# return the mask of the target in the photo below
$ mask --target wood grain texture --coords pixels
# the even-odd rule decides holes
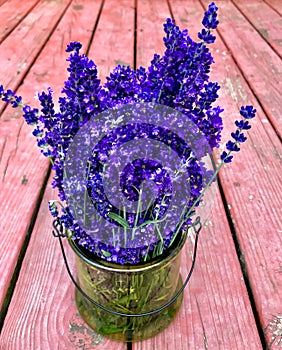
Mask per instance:
[[[1,186],[0,199],[0,238],[1,279],[0,284],[0,307],[2,306],[24,241],[26,237],[28,229],[41,189],[49,163],[40,153],[35,138],[31,134],[32,128],[26,125],[19,110],[8,108],[2,116],[0,123],[0,182]],[[56,92],[55,97],[62,87],[66,76],[67,63],[65,61],[67,55],[64,51],[67,44],[72,40],[81,41],[87,48],[92,34],[93,21],[98,14],[99,2],[90,3],[86,0],[76,0],[70,7],[30,71],[23,84],[17,92],[23,96],[25,102],[34,105],[33,97],[36,90],[40,90],[51,85]],[[88,15],[89,11],[93,14],[92,19]],[[72,31],[74,26],[77,31]]]
[[[28,13],[38,2],[40,0],[28,0],[19,2],[18,0],[11,0],[7,1],[3,4],[0,3],[0,21],[1,25],[0,36],[0,44],[5,38],[18,24]]]
[[[48,39],[48,38],[70,2],[70,0],[53,1],[45,0],[36,5],[32,10],[18,26],[16,31],[12,32],[9,36],[0,46],[1,61],[0,70],[0,80],[2,85],[6,88],[14,90],[18,87],[23,77],[29,69],[35,59]],[[3,108],[3,103],[0,105],[0,109]]]
[[[252,76],[245,81],[236,65],[220,38],[218,37],[213,51],[216,62],[224,62],[224,64],[218,64],[213,70],[212,75],[215,80],[219,81],[222,86],[221,97],[225,111],[223,139],[228,141],[229,137],[227,130],[233,130],[233,122],[238,114],[238,108],[245,104],[253,104],[258,110],[256,119],[252,121],[253,127],[248,136],[249,140],[242,147],[242,152],[237,154],[232,165],[224,167],[220,174],[221,181],[231,217],[241,249],[255,301],[262,328],[266,327],[274,315],[281,314],[282,306],[282,273],[281,275],[282,258],[281,254],[282,246],[281,226],[282,208],[281,190],[282,186],[281,174],[282,170],[282,148],[281,143],[274,129],[261,109],[257,100],[250,89]],[[254,31],[254,38],[248,38],[254,43],[257,35]],[[267,334],[268,343],[271,343],[271,335]],[[221,25],[225,26],[223,16]],[[236,58],[235,48],[232,53]],[[226,7],[222,7],[221,14]],[[272,111],[274,118],[276,111]]]
[[[133,67],[134,61],[134,0],[120,0],[118,3],[114,0],[106,0],[104,3],[103,8],[96,31],[94,35],[94,39],[89,51],[88,56],[93,59],[97,66],[99,79],[104,83],[106,78],[117,64]]]
[[[270,6],[278,13],[282,16],[282,4],[280,0],[264,0],[266,4],[267,3]]]
[[[1,335],[0,348],[4,350],[36,350],[40,349],[53,350],[70,349],[124,350],[128,347],[124,344],[113,342],[103,338],[91,330],[78,315],[74,298],[74,287],[67,274],[58,241],[52,236],[52,218],[49,213],[47,201],[57,197],[49,181],[41,206],[29,245],[24,260],[12,301],[9,308]],[[66,246],[69,263],[74,270],[74,255],[70,247]]]
[[[22,246],[28,234],[28,229],[30,225],[32,216],[35,210],[46,174],[49,162],[40,155],[40,153],[34,143],[35,141],[31,133],[31,128],[17,120],[10,129],[10,133],[3,136],[6,138],[4,152],[1,163],[6,162],[5,182],[2,182],[3,178],[1,176],[0,207],[0,273],[1,277],[0,282],[0,307],[2,307],[9,285],[15,269]]]
[[[261,35],[269,44],[278,55],[282,58],[282,44],[281,21],[282,21],[281,16],[276,12],[267,4],[262,1],[260,2],[252,0],[244,1],[246,0],[238,0],[234,3],[258,31]]]
[[[259,99],[269,119],[273,125],[275,130],[281,137],[282,133],[281,95],[282,85],[282,67],[280,58],[265,41],[260,35],[244,17],[238,9],[229,1],[224,1],[218,0],[217,4],[220,9],[221,23],[219,31],[224,41],[240,68],[255,94]],[[210,1],[205,0],[206,6]]]
[[[83,46],[80,52],[85,53],[89,47],[95,23],[99,13],[102,2],[102,0],[91,1],[83,0],[73,0],[64,16],[56,28],[49,42],[47,42],[40,56],[37,58],[36,63],[32,70],[32,78],[25,82],[31,87],[33,87],[33,91],[39,91],[51,87],[54,91],[54,101],[57,101],[61,93],[64,81],[67,79],[68,75],[67,69],[68,65],[67,59],[70,54],[65,52],[67,45],[72,41],[79,41]],[[32,95],[27,96],[25,90],[21,90],[24,98],[29,99]],[[88,16],[90,12],[92,16]]]
[[[162,55],[164,52],[163,38],[165,34],[163,30],[163,25],[166,19],[166,18],[170,17],[170,13],[168,5],[166,1],[158,0],[151,1],[149,0],[143,0],[137,2],[137,43],[136,47],[137,49],[136,56],[137,67],[142,66],[147,68],[153,58],[155,53]]]

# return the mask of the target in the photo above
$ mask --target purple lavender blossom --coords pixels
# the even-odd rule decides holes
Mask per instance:
[[[204,17],[202,23],[206,29],[216,29],[219,23],[219,22],[217,19],[217,14],[218,8],[213,1],[210,5],[209,3],[208,10],[204,13]]]
[[[154,199],[147,209],[137,213],[119,210],[109,200],[103,185],[103,172],[106,160],[112,152],[127,142],[138,139],[153,140],[164,144],[177,154],[185,170],[185,174],[189,180],[190,194],[188,206],[179,232],[191,224],[193,215],[205,190],[216,177],[218,170],[226,163],[230,163],[233,158],[232,153],[240,150],[240,144],[246,141],[245,131],[251,128],[248,120],[255,116],[256,110],[251,106],[243,106],[240,111],[243,120],[234,121],[236,128],[221,155],[221,163],[215,173],[205,169],[199,160],[220,144],[223,126],[221,115],[223,108],[213,105],[217,100],[220,87],[218,83],[209,81],[210,66],[214,61],[207,45],[213,43],[216,38],[212,32],[218,24],[216,4],[211,3],[204,15],[202,23],[204,27],[198,34],[200,42],[193,41],[188,34],[188,30],[180,30],[173,19],[167,19],[164,25],[164,39],[165,51],[163,57],[155,53],[148,68],[140,67],[136,71],[129,67],[119,65],[110,73],[105,84],[101,86],[95,63],[80,52],[82,45],[78,42],[71,42],[65,51],[71,53],[67,59],[69,76],[62,89],[63,96],[59,98],[59,111],[55,111],[51,88],[38,94],[41,110],[23,104],[21,97],[11,90],[6,90],[0,84],[0,98],[14,107],[23,107],[24,117],[27,123],[34,126],[33,134],[43,155],[51,159],[54,173],[52,186],[58,188],[58,196],[64,206],[60,214],[54,200],[48,204],[52,216],[58,217],[65,227],[71,232],[72,238],[80,247],[100,258],[120,264],[136,264],[162,254],[169,247],[179,229],[170,227],[168,219],[167,230],[159,240],[150,240],[149,234],[143,233],[145,226],[149,233],[151,226],[146,223],[166,217],[168,208],[173,201],[173,188],[181,185],[173,183],[168,170],[158,160],[144,157],[133,158],[125,164],[121,173],[119,186],[127,200],[136,201],[142,184],[146,179],[154,183],[156,192]],[[169,107],[182,114],[199,129],[200,133],[189,130],[189,140],[199,146],[196,155],[180,136],[169,129],[146,123],[129,123],[116,129],[100,140],[88,159],[87,191],[99,215],[117,230],[138,226],[135,239],[126,246],[118,234],[108,238],[108,243],[99,239],[99,235],[90,234],[83,229],[74,214],[72,207],[80,214],[86,209],[79,202],[81,181],[72,169],[80,166],[83,150],[78,149],[77,156],[69,168],[69,179],[73,179],[72,188],[73,199],[67,202],[66,190],[64,184],[65,161],[74,139],[83,126],[104,111],[121,106],[150,102]],[[97,219],[95,215],[88,217],[88,224]],[[94,128],[91,132],[98,134],[102,131]],[[80,141],[88,143],[87,139]]]

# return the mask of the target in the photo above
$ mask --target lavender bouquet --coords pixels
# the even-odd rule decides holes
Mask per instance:
[[[83,46],[75,41],[68,45],[69,76],[62,90],[63,96],[58,99],[58,111],[55,110],[51,88],[38,94],[41,110],[25,105],[20,96],[0,86],[1,99],[15,107],[22,107],[25,121],[34,127],[33,133],[44,156],[50,158],[54,173],[52,185],[58,189],[59,200],[49,201],[50,212],[67,231],[68,238],[87,258],[126,267],[147,265],[165,258],[183,238],[191,226],[207,190],[215,180],[218,172],[223,165],[232,161],[233,153],[240,151],[240,144],[246,141],[245,131],[251,128],[248,120],[255,116],[256,110],[251,106],[244,106],[240,108],[241,119],[235,121],[236,128],[220,157],[221,161],[215,170],[207,165],[205,159],[210,157],[214,148],[219,147],[223,127],[221,115],[223,108],[213,105],[218,97],[219,83],[209,81],[209,73],[213,58],[207,46],[216,40],[212,32],[218,25],[216,5],[211,3],[204,15],[202,23],[204,27],[198,34],[199,42],[192,41],[187,30],[181,31],[172,19],[167,19],[164,25],[164,56],[155,54],[149,67],[134,70],[129,67],[118,65],[111,73],[102,87],[97,75],[97,68],[94,62],[79,52]],[[179,279],[171,276],[177,263],[163,267],[155,278],[139,273],[133,278],[126,272],[108,277],[93,267],[85,266],[78,261],[82,276],[80,282],[84,289],[103,305],[127,314],[134,311],[147,312],[154,304],[163,305],[175,294]],[[153,316],[120,319],[117,315],[110,315],[78,296],[78,308],[94,329],[115,339],[123,339],[118,334],[136,335],[135,340],[147,337],[148,333],[141,331],[146,325],[152,329],[152,323],[166,326],[174,316],[179,305]]]

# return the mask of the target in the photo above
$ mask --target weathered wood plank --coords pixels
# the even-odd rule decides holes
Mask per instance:
[[[168,329],[154,338],[134,345],[134,350],[148,350],[161,348],[186,350],[191,349],[258,349],[262,348],[244,281],[223,206],[218,191],[214,194],[215,200],[213,204],[208,225],[201,234],[199,250],[196,268],[189,284],[189,289],[185,291],[183,305],[178,316]],[[200,28],[203,10],[200,4],[193,1],[185,1],[185,8],[182,1],[175,0],[170,2],[173,15],[182,28],[187,28],[195,39]],[[182,262],[182,275],[185,276],[189,262],[189,253],[186,247]],[[143,43],[147,38],[138,33],[138,47],[143,51]],[[158,19],[160,31],[155,35],[162,36],[160,22],[164,22],[162,17]],[[148,21],[150,21],[151,13],[147,10],[146,15]],[[147,56],[145,42],[143,56]],[[151,44],[154,48],[154,40],[151,36]],[[158,37],[157,43],[161,42]]]
[[[270,121],[273,125],[277,133],[282,136],[281,94],[282,86],[282,67],[280,58],[257,32],[234,5],[229,1],[224,1],[218,0],[217,4],[220,9],[221,23],[219,30],[226,45],[233,55],[236,62],[244,74],[253,91],[260,101]],[[206,6],[210,0],[205,0]]]
[[[86,0],[74,0],[67,11],[56,29],[52,35],[52,43],[47,42],[43,52],[37,60],[35,66],[32,70],[32,79],[25,81],[33,91],[37,91],[51,87],[54,89],[54,100],[56,101],[61,94],[61,90],[64,82],[68,76],[67,68],[69,63],[65,61],[69,54],[65,52],[66,46],[72,41],[78,41],[82,43],[84,52],[88,50],[93,32],[94,26],[102,4],[102,0],[98,0],[94,2],[90,2]],[[29,98],[33,95],[28,96],[23,89],[23,97]],[[47,53],[52,49],[52,55]],[[92,16],[88,16],[90,12]],[[48,54],[48,58],[44,57]]]
[[[127,348],[126,344],[114,342],[103,338],[91,330],[78,315],[74,298],[74,287],[67,274],[58,241],[52,236],[52,218],[48,209],[48,201],[57,197],[49,181],[33,232],[22,266],[15,290],[1,334],[0,348],[7,350],[67,349],[84,349],[123,350]],[[73,271],[74,269],[74,255],[70,247],[66,247],[68,252],[68,260]]]
[[[212,73],[215,80],[219,81],[222,87],[221,98],[224,103],[225,115],[224,122],[227,131],[233,129],[233,121],[237,114],[239,106],[252,103],[258,109],[257,118],[252,121],[253,127],[248,137],[248,142],[242,146],[242,152],[236,155],[233,165],[221,170],[220,177],[230,214],[244,259],[246,269],[254,297],[259,318],[262,328],[266,327],[272,317],[281,314],[282,304],[281,292],[282,288],[282,275],[278,273],[282,265],[282,240],[281,233],[282,201],[280,193],[282,186],[281,176],[282,168],[282,148],[281,143],[265,114],[261,109],[249,86],[254,78],[244,73],[250,65],[244,61],[240,68],[249,80],[245,81],[220,38],[218,37],[213,51],[216,62],[225,62],[221,64],[217,64]],[[219,4],[221,10],[219,32],[222,26],[227,28],[225,21],[227,17],[226,11],[231,11],[226,2]],[[236,45],[231,46],[233,57],[237,57]],[[249,37],[250,42],[255,42],[257,33],[252,31],[255,37]],[[224,141],[230,138],[226,130],[223,134]],[[267,334],[268,345],[271,343],[271,335]],[[229,25],[231,29],[237,27],[230,22]],[[236,21],[237,10],[233,15],[234,21]],[[268,80],[266,89],[271,85]],[[257,70],[262,66],[259,62]],[[280,97],[280,111],[282,101]],[[271,111],[274,117],[276,112]],[[246,41],[244,47],[249,45]],[[226,31],[224,38],[228,36]],[[244,23],[240,23],[243,28]]]
[[[247,18],[263,37],[271,46],[278,55],[282,58],[282,43],[281,22],[282,20],[280,15],[276,12],[267,4],[262,1],[258,1],[250,0],[247,1],[243,0],[236,0],[236,2],[234,3]]]
[[[264,0],[264,1],[282,16],[282,4],[280,0]]]
[[[119,64],[133,67],[134,61],[134,11],[134,0],[120,0],[117,7],[116,0],[106,0],[103,6],[103,10],[95,33],[93,42],[87,55],[94,60],[97,66],[99,78],[105,83],[106,78],[114,67]]]
[[[0,211],[1,215],[0,226],[0,256],[1,262],[0,299],[0,307],[2,307],[18,258],[23,243],[30,223],[48,166],[49,162],[41,156],[29,126],[25,125],[20,113],[9,108],[3,114],[0,123],[0,144],[1,148],[0,177],[1,186],[0,199]],[[24,100],[33,104],[32,99],[36,90],[40,90],[51,85],[57,93],[61,90],[63,82],[66,76],[66,60],[67,55],[64,51],[67,44],[73,40],[81,41],[87,48],[92,34],[93,22],[98,14],[101,2],[90,3],[86,0],[76,0],[68,10],[26,78],[18,93],[23,96]],[[91,19],[88,14],[92,13]]]
[[[0,288],[0,308],[3,305],[7,291],[17,263],[20,251],[27,236],[32,216],[35,210],[46,174],[49,162],[41,157],[34,143],[35,141],[31,134],[31,129],[20,121],[16,119],[12,126],[10,123],[10,130],[2,136],[2,125],[0,126],[1,130],[1,140],[6,138],[1,161],[1,166],[4,162],[4,169],[5,183],[1,177],[0,208],[0,238],[0,258],[1,262],[0,267],[1,271]],[[16,130],[11,130],[13,125]]]
[[[19,85],[22,79],[38,55],[66,9],[71,0],[53,1],[46,0],[40,2],[19,25],[16,31],[12,32],[6,40],[4,40],[0,46],[0,57],[1,61],[0,70],[0,78],[1,84],[7,87],[14,91]],[[0,109],[3,108],[3,102],[0,106]]]
[[[147,67],[150,63],[153,58],[154,53],[163,54],[164,50],[163,43],[163,23],[165,22],[166,18],[170,17],[170,13],[168,5],[166,1],[158,0],[153,1],[145,0],[143,1],[139,1],[137,5],[137,47],[136,58],[137,66],[143,66]]]
[[[3,4],[0,3],[1,8],[0,9],[0,21],[1,25],[0,38],[0,44],[5,38],[18,24],[28,13],[38,2],[40,0],[28,0],[19,2],[18,0],[11,0],[7,1]]]

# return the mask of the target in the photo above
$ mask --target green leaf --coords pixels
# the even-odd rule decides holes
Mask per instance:
[[[112,254],[104,250],[101,250],[103,255],[106,257],[110,257]]]
[[[103,334],[111,334],[123,332],[124,330],[123,328],[119,328],[107,326],[103,326],[99,328],[99,332]]]
[[[129,228],[130,228],[130,226],[126,220],[117,214],[112,212],[109,212],[108,215],[109,217],[124,227]]]
[[[162,222],[166,219],[166,215],[163,219],[157,220],[149,220],[144,222],[136,228],[141,228],[148,225],[152,223],[155,224],[160,223],[158,222]]]

